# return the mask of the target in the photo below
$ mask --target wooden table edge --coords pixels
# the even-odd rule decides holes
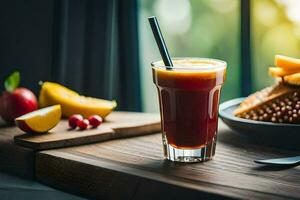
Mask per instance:
[[[58,181],[62,180],[72,174],[75,181],[80,181],[80,176],[76,177],[76,171],[72,168],[76,168],[81,165],[103,175],[114,176],[118,177],[125,174],[128,180],[133,179],[137,179],[138,184],[140,185],[146,182],[151,183],[150,185],[155,188],[161,187],[170,189],[170,191],[176,191],[183,194],[195,194],[195,199],[199,199],[199,197],[204,197],[216,199],[241,199],[239,198],[248,199],[248,198],[263,199],[267,198],[274,199],[284,199],[284,197],[278,196],[274,196],[273,194],[265,193],[226,186],[214,184],[203,181],[197,186],[188,179],[184,180],[184,185],[182,185],[182,179],[181,179],[167,175],[163,175],[159,174],[159,178],[157,178],[157,173],[143,170],[137,168],[133,169],[131,167],[103,159],[99,159],[96,161],[91,159],[85,158],[66,152],[52,150],[46,151],[38,152],[36,158],[36,177],[38,181],[69,192],[82,196],[92,198],[107,198],[105,195],[109,196],[110,191],[106,191],[109,193],[102,196],[98,196],[92,191],[85,190],[84,188],[75,188],[70,185],[65,185]],[[56,168],[55,162],[61,162],[62,160],[65,164],[64,168]],[[112,182],[104,183],[99,179],[98,183],[100,188],[105,184],[112,185]],[[152,194],[154,198],[159,198],[158,194]],[[139,194],[136,189],[137,194],[130,194],[131,197]],[[165,194],[166,196],[168,193],[168,189]],[[53,175],[53,171],[55,171],[55,175]],[[48,163],[45,168],[45,163]],[[134,187],[140,187],[138,185]]]

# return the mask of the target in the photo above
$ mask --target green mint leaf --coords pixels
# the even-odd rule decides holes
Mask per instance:
[[[6,90],[7,91],[11,92],[16,89],[19,85],[20,81],[20,73],[17,71],[13,72],[9,77],[8,76],[4,82],[4,86]]]

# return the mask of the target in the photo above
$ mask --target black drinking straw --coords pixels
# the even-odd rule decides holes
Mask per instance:
[[[151,16],[153,17],[148,17],[149,22],[154,36],[160,52],[162,58],[165,65],[167,69],[172,69],[173,65],[172,61],[171,59],[166,45],[157,20],[155,16]]]

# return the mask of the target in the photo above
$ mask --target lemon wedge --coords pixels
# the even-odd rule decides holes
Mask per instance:
[[[57,125],[61,118],[61,106],[59,105],[56,105],[44,108],[28,113],[19,117],[15,119],[16,125],[22,130],[26,132],[31,132],[40,133],[47,132],[53,128]]]
[[[39,97],[39,105],[42,107],[50,106],[51,105],[60,104],[62,109],[62,116],[68,117],[74,114],[80,114],[87,118],[92,115],[96,114],[104,118],[113,111],[113,110],[117,105],[115,101],[111,101],[90,97],[86,97],[80,95],[74,91],[67,88],[59,84],[51,82],[44,82],[42,85]]]

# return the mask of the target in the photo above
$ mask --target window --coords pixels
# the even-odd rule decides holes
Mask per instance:
[[[252,56],[253,90],[257,90],[272,84],[274,79],[266,75],[268,71],[268,67],[274,65],[274,54],[282,54],[292,56],[299,57],[300,53],[300,0],[255,0],[251,1],[252,5],[251,9],[252,11],[251,15],[252,23],[252,50],[253,58]]]
[[[157,92],[152,80],[150,62],[161,59],[146,17],[154,15],[157,16],[166,42],[172,57],[206,57],[215,58],[227,61],[228,65],[227,71],[229,76],[222,91],[222,101],[227,100],[239,96],[240,87],[239,80],[239,40],[239,35],[240,31],[239,24],[240,9],[239,0],[156,0],[152,1],[146,0],[139,0],[140,13],[139,14],[139,32],[141,63],[142,97],[143,95],[143,110],[147,112],[158,112],[158,102],[152,99],[157,96]]]
[[[300,57],[300,0],[245,0],[242,5],[240,0],[156,0],[152,1],[146,0],[138,0],[139,4],[139,37],[141,61],[141,72],[143,104],[143,110],[147,112],[158,112],[158,102],[152,99],[157,96],[156,89],[152,81],[150,62],[160,59],[159,52],[156,45],[147,20],[148,16],[155,15],[158,19],[167,44],[172,57],[182,57],[186,56],[203,57],[208,57],[220,59],[227,61],[228,65],[227,72],[227,79],[222,90],[221,102],[222,101],[238,97],[245,93],[253,92],[272,84],[275,80],[268,76],[268,67],[274,65],[274,55],[279,54]],[[250,45],[251,49],[249,54],[242,56],[251,59],[251,63],[250,70],[246,70],[248,66],[242,66],[241,57],[241,41],[244,42],[240,37],[242,26],[245,27],[245,22],[241,22],[241,11],[246,6],[250,7],[250,12],[245,14],[250,18]],[[245,85],[250,87],[245,90]]]

